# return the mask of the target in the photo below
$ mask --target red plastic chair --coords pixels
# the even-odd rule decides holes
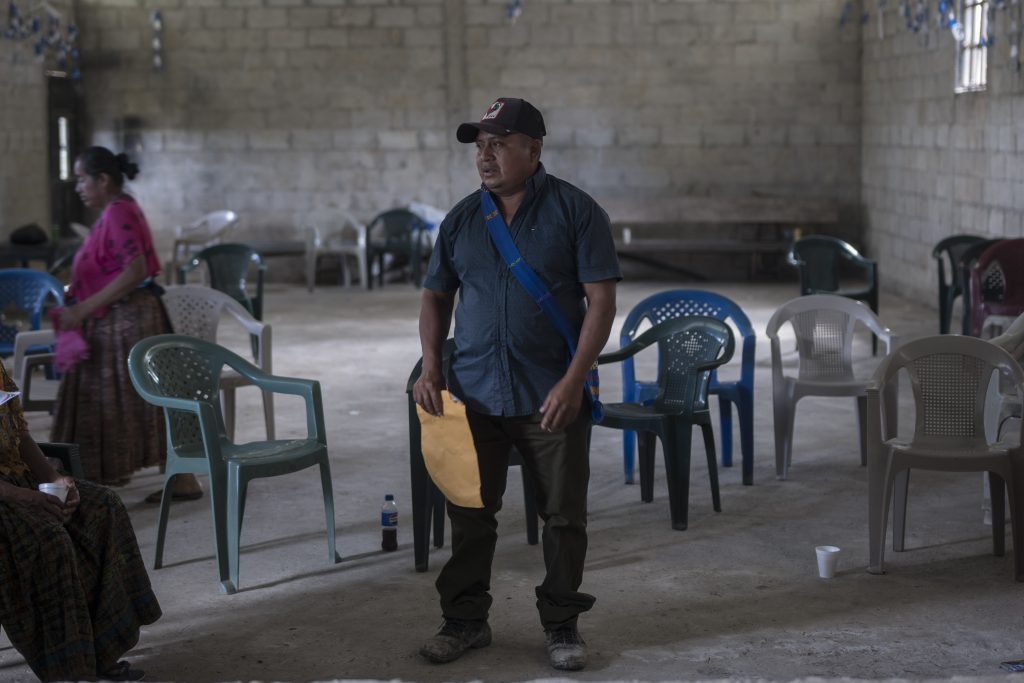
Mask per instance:
[[[1004,316],[1017,317],[1024,312],[1024,238],[1002,240],[994,244],[984,251],[970,269],[970,334],[980,338],[986,319],[991,316]]]

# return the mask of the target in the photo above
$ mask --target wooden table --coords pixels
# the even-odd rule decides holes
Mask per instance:
[[[606,210],[615,229],[616,248],[620,257],[674,272],[694,279],[705,280],[704,276],[665,260],[665,254],[675,252],[702,253],[748,253],[751,257],[751,277],[758,270],[761,254],[782,254],[788,250],[794,234],[808,226],[838,223],[838,202],[829,199],[762,197],[666,197],[649,199],[598,199],[599,204]],[[667,226],[689,225],[753,226],[753,238],[745,239],[735,235],[715,234],[713,228],[700,238],[656,236],[649,233],[664,233]]]

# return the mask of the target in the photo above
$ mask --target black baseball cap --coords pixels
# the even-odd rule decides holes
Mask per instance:
[[[498,98],[489,107],[479,122],[469,122],[461,124],[457,130],[457,138],[460,143],[471,143],[475,141],[480,130],[502,136],[514,133],[521,133],[535,139],[542,139],[546,132],[542,115],[532,104],[520,98]]]

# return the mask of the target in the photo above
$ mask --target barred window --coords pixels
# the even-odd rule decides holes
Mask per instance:
[[[987,77],[987,58],[989,27],[989,0],[959,0],[959,22],[963,32],[963,39],[958,41],[958,54],[955,92],[979,91],[986,89]]]

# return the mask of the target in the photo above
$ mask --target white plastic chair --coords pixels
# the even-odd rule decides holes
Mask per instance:
[[[15,380],[21,392],[20,398],[23,409],[27,411],[51,411],[55,403],[59,380],[45,380],[44,397],[38,397],[40,392],[33,392],[34,367],[52,365],[54,353],[42,353],[26,354],[29,348],[37,346],[50,346],[54,343],[55,335],[53,329],[42,329],[18,332],[15,337],[11,366],[11,375]]]
[[[221,243],[228,231],[238,223],[239,217],[234,211],[226,210],[221,210],[208,213],[187,226],[175,226],[175,240],[173,245],[171,266],[167,273],[168,281],[178,273],[178,268],[192,256],[208,246]]]
[[[340,225],[337,229],[323,233],[315,226],[308,227],[306,249],[306,277],[307,287],[310,292],[314,291],[317,263],[321,255],[339,255],[343,282],[346,287],[351,286],[351,274],[348,261],[350,257],[354,257],[357,264],[360,285],[364,290],[370,287],[367,248],[367,227],[347,212],[342,212]]]
[[[1020,402],[1024,388],[1024,370],[1006,351],[984,340],[964,336],[942,335],[911,341],[882,361],[867,392],[868,410],[868,473],[870,552],[869,573],[883,574],[885,531],[890,501],[893,497],[893,550],[898,552],[904,549],[909,469],[914,468],[945,471],[988,472],[992,497],[992,524],[994,555],[1004,554],[1005,516],[1005,494],[1009,494],[1015,562],[1015,579],[1024,582],[1024,507],[1018,497],[1024,489],[1024,450],[1021,446],[1021,429],[1018,422],[1016,434],[993,443],[986,436],[986,399],[996,371]],[[882,420],[895,407],[896,397],[889,389],[902,369],[910,376],[916,410],[915,433],[909,442],[895,438],[895,429]]]
[[[272,374],[271,349],[271,326],[254,318],[242,305],[223,292],[199,285],[183,285],[166,288],[162,300],[175,333],[196,337],[216,344],[218,327],[224,312],[228,312],[256,340],[254,364],[268,374]],[[228,438],[233,438],[235,422],[235,391],[238,387],[251,385],[250,381],[233,370],[226,370],[220,380],[225,426]],[[275,424],[273,391],[262,391],[267,440],[275,440]]]
[[[857,399],[861,460],[862,466],[866,461],[866,450],[864,438],[865,392],[869,381],[867,377],[859,378],[854,374],[852,352],[855,324],[860,322],[885,343],[887,353],[891,353],[896,343],[896,337],[864,303],[835,295],[819,294],[798,297],[783,304],[773,315],[766,326],[771,345],[776,466],[778,479],[786,479],[791,462],[795,410],[797,402],[804,396],[853,397]],[[798,377],[786,376],[783,366],[779,330],[785,323],[790,323],[795,333],[799,363]],[[890,419],[895,428],[896,416],[894,411]]]
[[[70,222],[69,226],[71,230],[75,235],[77,237],[83,240],[90,234],[91,229],[89,226],[76,222]]]

